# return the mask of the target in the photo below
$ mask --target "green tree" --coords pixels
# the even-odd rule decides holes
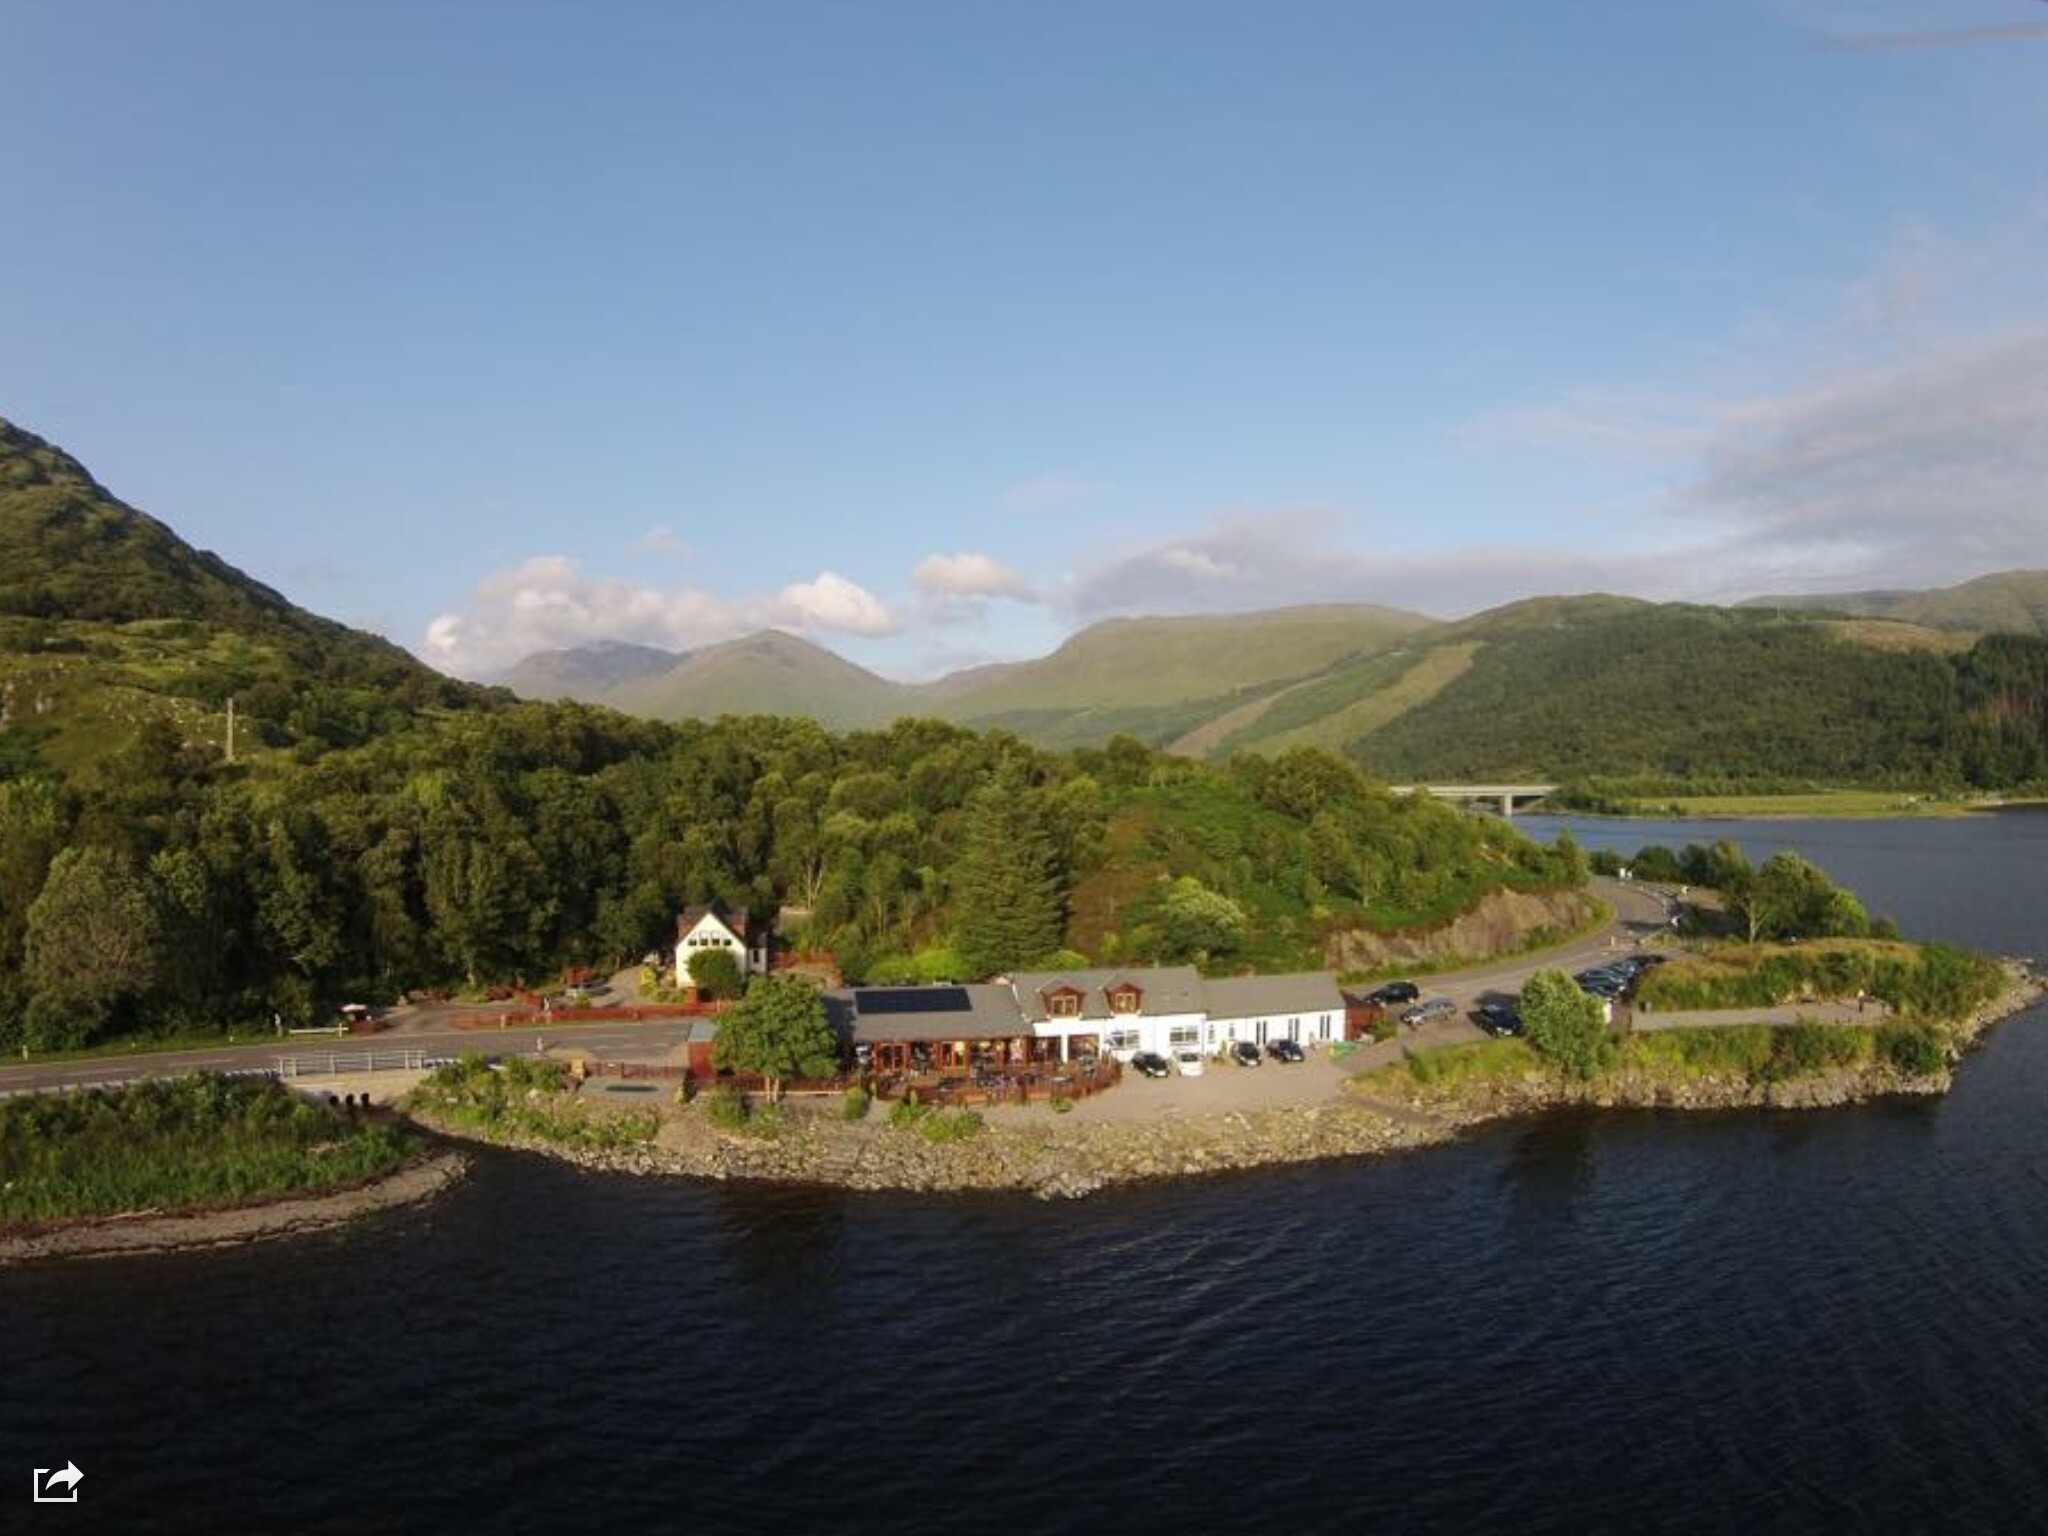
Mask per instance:
[[[1242,947],[1246,929],[1246,915],[1236,902],[1210,889],[1190,875],[1175,881],[1165,903],[1163,927],[1170,948],[1177,957],[1199,960],[1227,955]]]
[[[1529,1041],[1539,1055],[1567,1076],[1587,1081],[1597,1074],[1607,1053],[1608,1033],[1600,1000],[1582,991],[1564,972],[1548,968],[1537,972],[1522,990],[1520,1009]]]
[[[1589,866],[1583,849],[1569,831],[1560,831],[1552,846],[1552,861],[1559,877],[1564,883],[1574,888],[1583,887],[1588,879]]]
[[[838,1065],[838,1043],[818,992],[798,977],[755,977],[743,999],[720,1017],[713,1058],[720,1068],[763,1076],[771,1103],[780,1098],[782,1080],[792,1077],[820,1077],[832,1073]]]
[[[1007,774],[969,798],[964,848],[954,873],[956,947],[972,975],[981,976],[1035,962],[1059,948],[1064,932],[1063,893],[1052,842],[1034,800],[1017,775]]]
[[[705,996],[716,999],[730,999],[740,995],[742,980],[738,960],[728,948],[702,948],[689,957],[687,968],[691,983]]]
[[[1824,872],[1796,854],[1786,850],[1771,857],[1746,884],[1739,898],[1731,900],[1731,906],[1753,940],[1762,938],[1860,937],[1868,933],[1868,918],[1852,894],[1835,886]]]
[[[101,846],[65,848],[53,859],[44,888],[28,911],[25,973],[31,992],[30,1031],[45,1048],[84,1044],[119,1005],[145,994],[157,981],[159,924],[150,888],[125,855]]]

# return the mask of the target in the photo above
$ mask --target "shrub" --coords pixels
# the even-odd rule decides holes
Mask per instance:
[[[842,1119],[848,1122],[855,1122],[865,1119],[870,1111],[872,1099],[867,1089],[859,1085],[855,1085],[846,1089],[842,1101]]]
[[[901,1129],[915,1125],[929,1113],[929,1107],[920,1103],[914,1091],[891,1105],[888,1116],[890,1126]]]
[[[948,1111],[937,1111],[924,1116],[918,1124],[918,1132],[927,1142],[938,1143],[969,1140],[979,1134],[983,1128],[984,1120],[979,1112],[967,1108]]]
[[[1863,1058],[1865,1043],[1860,1032],[1852,1028],[1801,1022],[1777,1029],[1774,1033],[1769,1064],[1770,1076],[1779,1079],[1797,1077],[1857,1064]]]
[[[1399,1032],[1398,1018],[1388,1011],[1373,1021],[1370,1031],[1372,1039],[1377,1043],[1396,1038]]]
[[[1932,1028],[1913,1025],[1887,1025],[1878,1031],[1878,1046],[1886,1061],[1901,1073],[1913,1076],[1931,1076],[1939,1073],[1946,1067],[1948,1058],[1945,1042]]]
[[[706,1112],[713,1125],[725,1130],[738,1130],[746,1127],[750,1112],[745,1097],[736,1089],[728,1085],[722,1085],[713,1089],[705,1099]]]
[[[302,1098],[275,1081],[199,1075],[141,1082],[120,1088],[31,1095],[0,1101],[0,1223],[139,1210],[229,1204],[279,1193],[317,1188],[388,1172],[417,1150],[416,1138],[383,1120],[346,1116]]]
[[[1066,1114],[1072,1112],[1075,1106],[1072,1098],[1056,1098],[1051,1101],[1052,1112],[1056,1114]]]

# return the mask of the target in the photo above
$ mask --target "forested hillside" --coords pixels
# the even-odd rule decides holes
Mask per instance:
[[[1901,590],[1850,593],[1766,596],[1751,600],[1743,606],[1817,611],[1892,620],[1975,634],[2000,633],[2048,637],[2048,570],[1998,572],[1946,588],[1919,591]]]
[[[531,704],[443,679],[392,646],[306,613],[107,494],[73,460],[9,427],[0,441],[0,918],[0,1050],[61,1048],[127,1035],[313,1020],[344,999],[384,1001],[410,988],[542,982],[568,964],[624,964],[672,942],[677,911],[703,901],[787,921],[786,942],[834,949],[851,978],[958,977],[1060,958],[1314,966],[1330,933],[1450,916],[1495,887],[1571,885],[1584,877],[1576,858],[1431,802],[1397,801],[1334,755],[1304,751],[1219,772],[1122,739],[1099,751],[1052,754],[1009,735],[920,720],[837,737],[810,720],[756,716],[670,726],[588,706]],[[803,666],[801,649],[739,643],[722,658],[746,667]],[[224,725],[230,697],[240,710],[232,759]]]
[[[243,748],[344,745],[405,726],[424,710],[473,706],[482,692],[439,675],[393,644],[306,612],[209,553],[193,550],[164,525],[114,498],[68,455],[33,435],[0,420],[0,724],[0,762],[80,767],[132,741],[144,721],[170,717],[187,736],[224,745],[226,701],[236,700]]]
[[[164,721],[68,783],[42,771],[0,779],[0,1048],[67,1046],[139,1030],[315,1018],[345,997],[385,1000],[413,986],[543,981],[567,963],[614,965],[671,942],[676,911],[707,899],[764,915],[793,907],[792,943],[832,947],[854,978],[978,975],[1075,951],[1090,959],[1314,966],[1329,931],[1449,915],[1496,886],[1549,887],[1578,880],[1576,862],[1530,844],[1510,828],[1424,801],[1395,800],[1330,755],[1305,752],[1225,773],[1122,742],[1103,752],[1049,755],[1006,736],[921,721],[836,738],[809,721],[760,718],[668,727],[581,706],[525,705],[466,713],[356,746],[232,766]]]
[[[1635,608],[1487,636],[1460,677],[1427,700],[1347,745],[1370,771],[1393,778],[1527,775],[1550,779],[1605,776],[1720,781],[1805,779],[1871,785],[2007,787],[2048,781],[2048,641],[2019,636],[1990,636],[1960,654],[1857,643],[1826,622],[1769,612],[1664,606]]]

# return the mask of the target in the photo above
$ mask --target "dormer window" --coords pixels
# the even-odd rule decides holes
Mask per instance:
[[[1111,1012],[1115,1014],[1133,1014],[1140,1011],[1142,1000],[1142,991],[1134,985],[1124,984],[1111,989],[1108,993],[1108,998]]]
[[[1069,993],[1057,993],[1049,999],[1048,1012],[1051,1017],[1070,1018],[1079,1016],[1081,1000],[1077,994]]]

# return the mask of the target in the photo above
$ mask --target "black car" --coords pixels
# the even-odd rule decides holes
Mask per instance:
[[[1131,1059],[1130,1064],[1133,1070],[1146,1078],[1163,1078],[1172,1075],[1172,1067],[1165,1057],[1153,1052],[1140,1052]]]
[[[1258,1046],[1250,1041],[1237,1041],[1231,1045],[1229,1055],[1239,1066],[1257,1067],[1261,1062],[1261,1056]]]
[[[1519,1035],[1523,1032],[1523,1023],[1514,1005],[1500,1001],[1487,1001],[1479,1004],[1473,1011],[1473,1020],[1490,1034],[1500,1037]]]
[[[1386,1005],[1410,1003],[1419,1000],[1420,992],[1418,985],[1409,981],[1393,981],[1385,984],[1366,994],[1365,1002]]]
[[[1302,1046],[1292,1039],[1282,1038],[1267,1042],[1266,1054],[1276,1060],[1285,1063],[1300,1063],[1306,1058]]]

